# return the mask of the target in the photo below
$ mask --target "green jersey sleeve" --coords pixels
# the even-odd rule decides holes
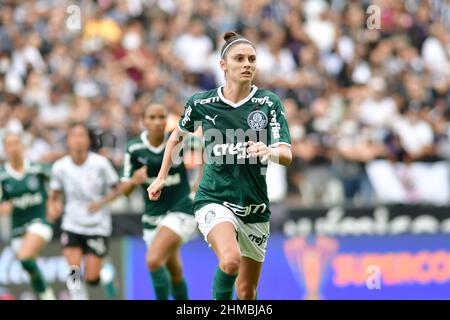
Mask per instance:
[[[39,166],[39,172],[42,178],[47,181],[50,180],[51,174],[51,165],[49,164],[44,163],[40,163]]]
[[[123,181],[128,181],[133,175],[136,169],[137,169],[135,165],[135,159],[134,159],[132,150],[130,150],[131,144],[129,144],[126,149],[124,156],[124,158],[121,176],[120,180]]]
[[[274,108],[270,109],[269,126],[269,140],[268,146],[275,146],[281,144],[291,145],[291,139],[287,120],[283,105],[280,99],[278,97],[275,99]]]
[[[0,176],[0,203],[4,201],[7,201],[9,199],[6,191],[4,187],[4,181]]]
[[[189,132],[194,132],[201,123],[201,121],[199,117],[198,112],[194,106],[193,99],[193,97],[190,97],[186,103],[183,116],[181,117],[179,121],[178,126],[182,131]]]

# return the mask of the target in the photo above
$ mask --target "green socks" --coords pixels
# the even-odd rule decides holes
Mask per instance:
[[[103,264],[100,274],[100,277],[102,285],[104,289],[105,296],[109,299],[116,299],[118,295],[117,289],[114,282],[115,278],[115,270],[114,266],[111,262],[107,261]]]
[[[169,300],[169,294],[171,293],[175,301],[176,300],[189,300],[187,286],[186,282],[184,278],[178,283],[171,283],[171,277],[167,267],[165,266],[155,271],[150,272],[152,278],[153,284],[154,289],[157,300]]]
[[[172,283],[172,295],[175,301],[176,300],[189,300],[187,286],[185,279],[183,278],[180,283],[174,284],[176,283]]]
[[[153,283],[153,288],[154,286],[155,293],[157,300],[168,300],[169,296],[170,288],[170,274],[167,268],[167,267],[164,266],[155,271],[151,272],[150,272]]]
[[[47,288],[47,284],[44,279],[43,276],[40,271],[35,260],[33,259],[24,259],[26,260],[21,260],[22,267],[29,273],[33,290],[39,295],[45,292]]]
[[[213,300],[232,300],[233,296],[234,289],[234,285],[237,275],[231,275],[227,274],[217,267],[214,277],[213,284]]]

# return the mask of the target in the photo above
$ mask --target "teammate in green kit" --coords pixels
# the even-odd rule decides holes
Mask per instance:
[[[282,103],[278,96],[267,90],[259,89],[252,84],[256,68],[256,53],[254,45],[248,40],[234,32],[227,32],[224,36],[225,42],[221,51],[220,67],[225,73],[226,83],[224,87],[193,95],[187,101],[184,114],[177,128],[168,140],[161,169],[156,179],[147,190],[149,199],[158,200],[168,193],[165,188],[169,181],[168,174],[173,161],[172,156],[174,148],[179,144],[186,132],[193,132],[201,124],[205,143],[206,161],[202,180],[194,200],[194,211],[200,230],[218,257],[219,265],[214,276],[212,292],[214,299],[232,299],[235,282],[237,299],[256,299],[258,282],[265,255],[269,229],[270,212],[265,175],[268,160],[284,165],[289,165],[292,159],[289,130]]]
[[[52,239],[53,233],[52,227],[46,220],[46,206],[47,194],[45,185],[49,178],[50,170],[45,165],[26,161],[24,157],[24,148],[20,134],[7,133],[3,141],[8,161],[0,169],[0,202],[9,202],[12,210],[12,235],[11,246],[23,267],[29,274],[32,287],[39,299],[44,300],[55,300],[53,291],[46,282],[36,262],[37,257],[44,246]]]
[[[188,300],[187,284],[183,276],[179,247],[196,233],[197,225],[193,214],[192,201],[189,196],[191,191],[186,170],[181,158],[170,169],[166,181],[167,191],[161,198],[159,202],[153,202],[148,199],[146,189],[155,179],[159,171],[167,141],[169,135],[165,133],[167,118],[166,108],[162,104],[152,103],[145,108],[143,115],[143,124],[146,130],[139,136],[129,141],[125,152],[123,173],[121,186],[109,194],[99,203],[92,205],[96,207],[101,206],[111,201],[121,194],[129,194],[135,186],[143,184],[143,193],[145,204],[145,210],[142,217],[143,229],[143,238],[147,245],[147,265],[151,275],[156,296],[160,300],[167,300],[171,294],[175,300]]]

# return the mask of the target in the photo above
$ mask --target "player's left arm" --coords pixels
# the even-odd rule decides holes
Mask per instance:
[[[89,204],[88,209],[89,213],[94,213],[101,209],[102,207],[111,202],[117,198],[121,195],[125,193],[124,189],[125,190],[130,182],[128,181],[129,182],[125,182],[117,183],[119,184],[113,186],[112,189],[108,194],[98,201],[94,201]]]
[[[260,157],[262,163],[267,162],[267,160],[284,166],[288,166],[292,161],[292,154],[290,145],[281,144],[274,146],[268,146],[262,142],[257,142],[249,141],[248,144],[247,153],[252,157]]]
[[[109,160],[107,158],[103,158],[103,167],[101,172],[103,180],[103,182],[110,190],[102,199],[91,202],[88,207],[88,211],[91,213],[94,213],[101,209],[103,206],[109,203],[124,193],[124,189],[127,183],[119,183],[119,177],[116,171]]]
[[[145,181],[145,177],[147,177],[146,172],[145,172],[148,167],[144,166],[134,172],[132,178],[127,180],[123,180],[119,183],[112,186],[112,190],[105,196],[101,200],[97,201],[91,202],[88,209],[90,213],[96,212],[102,208],[102,207],[116,199],[122,195],[129,195],[133,191],[136,186],[141,184]]]
[[[282,144],[278,144],[278,145],[271,147],[269,147],[269,152],[267,156],[268,160],[273,161],[271,162],[277,163],[284,166],[289,166],[292,161],[292,156],[291,147],[290,145]]]
[[[113,201],[122,195],[128,196],[132,193],[136,186],[144,183],[147,178],[147,165],[137,169],[134,159],[134,155],[129,149],[128,145],[124,157],[124,161],[122,173],[122,177],[120,179],[120,183],[116,183],[112,186],[112,190],[100,200],[91,202],[88,208],[89,212],[95,212],[99,210],[104,206]],[[114,169],[109,164],[107,169],[110,173],[106,175],[113,176],[112,182],[114,183],[116,180]]]
[[[268,160],[281,165],[287,166],[292,162],[291,141],[288,124],[283,105],[279,98],[275,96],[274,100],[269,112],[269,123],[267,127],[268,133],[268,140],[267,144],[261,141],[258,142],[250,141],[248,143],[247,153],[252,157],[260,157],[263,163]]]

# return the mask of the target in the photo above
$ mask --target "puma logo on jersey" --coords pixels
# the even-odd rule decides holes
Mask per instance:
[[[215,119],[216,119],[218,115],[215,115],[214,119],[213,117],[212,119],[209,115],[205,115],[205,119],[207,120],[211,120],[209,121],[213,122],[214,125],[217,125],[215,123]]]

